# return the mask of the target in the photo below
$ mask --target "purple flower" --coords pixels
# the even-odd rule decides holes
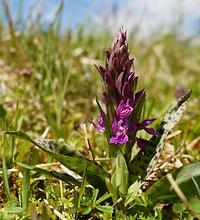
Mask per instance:
[[[122,100],[119,105],[117,109],[117,115],[120,119],[124,119],[126,118],[132,113],[133,109],[128,103],[126,104],[125,105],[124,100]]]
[[[140,123],[137,124],[137,130],[143,130],[144,129],[148,134],[153,135],[155,134],[155,130],[152,128],[148,128],[146,127],[153,123],[156,119],[157,118],[152,118],[154,119],[149,119],[145,120]]]
[[[91,120],[90,121],[93,125],[95,129],[99,132],[104,132],[105,130],[105,129],[102,116],[100,115],[102,114],[99,114],[98,119],[98,123],[96,123]]]
[[[126,133],[127,132],[127,128],[126,125],[123,124],[123,120],[121,120],[117,122],[117,121],[118,120],[114,119],[112,126],[113,135],[110,140],[110,143],[113,144],[123,144],[127,142],[128,142],[128,137]]]

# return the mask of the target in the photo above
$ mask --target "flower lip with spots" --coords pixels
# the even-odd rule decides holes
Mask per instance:
[[[122,100],[119,105],[117,109],[117,115],[120,119],[124,119],[128,117],[132,113],[133,109],[128,103],[126,104],[125,105],[124,100]]]
[[[123,124],[123,120],[118,121],[115,119],[112,125],[113,136],[111,137],[110,142],[112,144],[123,144],[127,142],[128,142],[128,138],[127,131],[128,130],[125,124]]]

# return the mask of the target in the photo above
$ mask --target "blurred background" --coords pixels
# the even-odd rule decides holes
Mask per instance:
[[[93,1],[87,0],[63,0],[62,19],[60,33],[64,33],[67,28],[76,31],[81,26],[83,26],[85,31],[90,30],[101,31],[102,27],[114,32],[116,32],[122,24],[129,30],[136,29],[138,37],[143,38],[149,37],[153,34],[161,34],[173,31],[177,31],[181,37],[197,36],[200,31],[200,14],[199,10],[200,0],[139,0],[100,0],[102,1],[94,0]],[[9,6],[11,15],[16,29],[20,30],[24,30],[28,28],[33,28],[40,23],[45,29],[53,22],[60,4],[62,0],[5,0]],[[4,9],[0,6],[1,21],[6,25],[6,19]]]

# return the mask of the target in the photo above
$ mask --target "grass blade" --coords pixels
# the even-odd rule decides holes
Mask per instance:
[[[184,166],[172,172],[172,175],[178,185],[187,198],[190,198],[194,196],[198,196],[198,190],[196,186],[196,185],[200,186],[200,161],[199,161]],[[164,176],[159,180],[144,193],[144,195],[148,197],[154,204],[158,202],[171,203],[173,203],[180,199],[172,188],[166,176]],[[195,182],[194,184],[194,180],[195,178]]]
[[[87,180],[87,165],[85,165],[85,169],[84,170],[82,182],[79,194],[78,203],[78,208],[80,208],[80,206],[81,200],[84,194],[86,186]]]
[[[29,192],[30,182],[30,170],[26,168],[25,169],[24,179],[23,183],[22,194],[22,207],[24,211],[27,211],[28,207]]]
[[[11,201],[12,199],[11,193],[10,189],[7,169],[6,160],[6,153],[5,149],[7,145],[8,146],[7,142],[7,138],[5,134],[3,136],[3,154],[2,158],[3,157],[2,161],[3,177],[3,182],[5,193],[7,197],[7,199]]]
[[[2,163],[3,167],[3,182],[5,193],[7,197],[7,199],[11,201],[12,200],[11,193],[9,185],[8,176],[6,163],[4,155],[3,157],[3,165]]]

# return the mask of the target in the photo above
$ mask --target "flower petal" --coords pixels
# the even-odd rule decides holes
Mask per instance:
[[[124,132],[126,131],[119,131],[115,134],[117,135],[112,137],[111,136],[110,143],[117,144],[123,144],[127,142],[128,142],[128,137],[126,133]]]
[[[118,131],[119,127],[117,120],[118,119],[114,119],[113,123],[112,124],[112,131],[115,133]]]
[[[95,64],[96,69],[98,70],[104,80],[104,76],[107,71],[103,66],[96,66]]]
[[[130,71],[133,64],[133,60],[135,59],[130,59],[130,61],[129,59],[125,65],[125,69],[124,70],[125,74],[128,74]]]
[[[122,89],[122,96],[125,98],[127,98],[129,94],[130,90],[129,87],[129,83],[127,82],[125,82]]]
[[[95,129],[99,132],[104,132],[105,130],[105,128],[100,126],[100,125],[92,121],[90,121],[93,125]]]
[[[126,118],[132,113],[133,109],[129,104],[125,104],[124,101],[125,100],[122,100],[119,105],[117,109],[117,115],[120,119],[124,119]]]
[[[156,129],[150,128],[145,127],[144,129],[147,133],[151,135],[155,135],[156,131],[154,130]]]
[[[99,132],[104,132],[105,130],[105,129],[102,116],[100,115],[102,114],[99,114],[98,119],[98,124],[91,120],[88,121],[93,124],[94,128]]]
[[[154,119],[149,119],[145,120],[138,124],[138,130],[144,129],[146,127],[153,123],[156,119],[157,118],[152,118]]]

